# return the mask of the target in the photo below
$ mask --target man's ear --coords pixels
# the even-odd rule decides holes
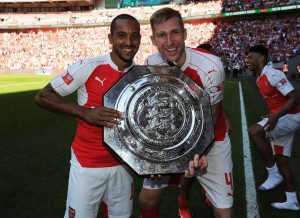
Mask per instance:
[[[157,46],[155,39],[155,37],[153,35],[150,37],[153,45],[156,46]]]
[[[109,42],[111,45],[113,40],[112,39],[112,34],[110,32],[108,35]]]
[[[184,40],[188,39],[187,38],[187,30],[188,29],[184,28]]]
[[[260,55],[259,57],[259,61],[265,62],[266,60],[267,62],[267,57],[263,56],[265,55]]]

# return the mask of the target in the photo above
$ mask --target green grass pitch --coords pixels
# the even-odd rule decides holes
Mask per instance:
[[[0,124],[0,217],[5,218],[35,218],[39,217],[50,218],[58,218],[64,215],[70,156],[70,146],[75,133],[76,122],[74,118],[65,117],[54,114],[37,107],[34,101],[34,97],[39,89],[45,86],[53,76],[23,75],[0,75],[0,109],[1,113]],[[248,127],[259,120],[261,115],[265,115],[267,111],[265,104],[259,94],[253,78],[226,79],[224,106],[234,128],[234,132],[231,136],[232,146],[232,154],[234,165],[234,172],[235,198],[234,207],[237,218],[247,218],[247,204],[245,178],[244,161],[239,93],[239,82],[242,87]],[[300,212],[274,210],[269,204],[275,201],[285,201],[285,196],[280,187],[268,192],[258,192],[257,187],[266,177],[266,170],[256,151],[251,148],[253,169],[260,217],[265,218],[285,217],[292,218],[300,217]],[[200,185],[195,180],[190,198],[191,206],[195,218],[213,218],[211,210],[204,202],[204,196],[200,193]],[[177,201],[178,189],[174,187],[166,188],[161,205],[161,217],[168,218],[177,218]],[[300,190],[299,186],[300,176],[300,133],[298,129],[295,136],[292,156],[290,162],[295,175],[297,195],[300,201]],[[134,218],[138,218],[138,194],[141,187],[142,178],[135,176],[135,183]],[[76,101],[75,95],[68,96],[68,100]],[[299,85],[297,92],[300,94]]]

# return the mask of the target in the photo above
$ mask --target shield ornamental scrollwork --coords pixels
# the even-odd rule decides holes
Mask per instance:
[[[214,139],[214,134],[209,97],[207,93],[177,67],[159,66],[135,66],[126,73],[104,96],[104,106],[118,110],[124,115],[125,119],[114,129],[104,128],[104,142],[124,161],[139,175],[178,173],[184,172],[188,167],[189,160],[192,160],[195,154],[202,154]]]

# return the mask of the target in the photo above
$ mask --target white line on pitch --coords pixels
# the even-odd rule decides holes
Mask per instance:
[[[259,212],[259,208],[257,202],[256,192],[254,180],[252,161],[249,138],[248,136],[247,123],[245,112],[245,108],[244,104],[242,88],[241,87],[241,83],[239,82],[240,104],[241,112],[242,126],[243,142],[244,164],[245,179],[246,189],[246,194],[247,214],[247,218],[258,218],[260,217]]]
[[[14,84],[4,85],[0,85],[0,88],[9,87],[17,86],[28,85],[35,84],[44,83],[48,81],[42,81],[44,82],[38,81],[40,82],[36,82],[22,83]]]

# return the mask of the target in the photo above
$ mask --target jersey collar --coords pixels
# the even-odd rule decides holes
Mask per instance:
[[[119,72],[125,72],[125,73],[129,71],[135,64],[134,60],[133,62],[132,60],[132,64],[123,71],[119,71],[118,68],[118,66],[113,62],[111,58],[110,53],[108,53],[105,55],[107,60],[108,60],[109,65],[114,69]]]

